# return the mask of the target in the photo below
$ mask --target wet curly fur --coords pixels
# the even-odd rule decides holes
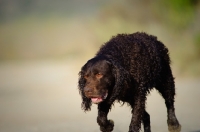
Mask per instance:
[[[152,88],[156,88],[165,100],[165,102],[167,109],[168,118],[167,122],[169,131],[178,132],[181,130],[181,126],[178,121],[175,115],[174,100],[175,92],[175,88],[174,79],[171,71],[170,64],[170,59],[168,54],[168,50],[162,42],[158,41],[156,37],[145,33],[136,32],[132,34],[120,34],[114,37],[103,45],[97,53],[95,57],[91,59],[84,65],[79,73],[79,91],[82,97],[82,108],[85,112],[91,110],[92,101],[97,99],[98,108],[98,112],[97,123],[99,124],[101,132],[111,132],[114,126],[114,122],[107,119],[107,115],[112,106],[115,101],[119,101],[124,103],[128,103],[132,109],[132,117],[131,122],[129,128],[129,132],[138,132],[141,128],[141,123],[143,123],[144,129],[145,132],[151,132],[150,123],[150,115],[146,112],[145,107],[146,96]]]

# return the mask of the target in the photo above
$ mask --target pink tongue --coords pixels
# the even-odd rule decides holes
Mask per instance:
[[[102,102],[102,98],[91,98],[91,99],[93,103],[97,103]]]

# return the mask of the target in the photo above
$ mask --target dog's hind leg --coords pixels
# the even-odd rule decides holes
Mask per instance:
[[[150,121],[150,115],[145,111],[147,110],[144,111],[143,120],[142,122],[144,127],[144,132],[151,132]]]
[[[166,66],[164,70],[163,68],[162,74],[160,79],[161,79],[157,85],[156,88],[161,94],[165,100],[165,105],[166,103],[168,117],[167,121],[168,125],[168,130],[171,132],[180,132],[181,130],[181,126],[178,121],[175,114],[174,102],[175,90],[174,78],[173,78],[170,67],[168,66]]]

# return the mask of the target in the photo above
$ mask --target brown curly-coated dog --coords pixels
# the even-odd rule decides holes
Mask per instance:
[[[171,71],[170,64],[170,59],[168,54],[168,50],[162,42],[158,41],[156,37],[148,34],[144,33],[137,32],[132,34],[120,34],[114,37],[102,46],[94,58],[91,59],[84,65],[79,73],[79,90],[82,97],[82,109],[85,111],[90,111],[92,103],[98,104],[98,114],[97,121],[99,125],[102,132],[111,132],[114,126],[114,122],[107,119],[107,115],[113,104],[115,100],[121,102],[129,104],[132,109],[132,117],[131,122],[129,128],[129,132],[139,132],[141,127],[141,123],[143,123],[144,129],[145,132],[151,132],[150,123],[150,118],[149,114],[145,111],[145,103],[147,94],[149,93],[151,89],[156,88],[160,93],[165,100],[165,102],[167,109],[168,118],[167,122],[169,131],[174,132],[178,132],[181,130],[181,126],[178,121],[175,115],[174,100],[175,92],[175,88],[174,79]]]

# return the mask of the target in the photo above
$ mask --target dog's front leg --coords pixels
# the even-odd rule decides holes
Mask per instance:
[[[129,128],[129,132],[139,132],[139,131],[141,127],[141,121],[142,121],[145,109],[145,99],[146,99],[145,95],[139,95],[142,93],[138,94],[137,98],[135,99],[133,104],[131,104],[132,108],[132,117],[131,122]]]
[[[100,128],[101,131],[104,132],[110,132],[112,131],[114,126],[114,122],[112,120],[108,120],[107,117],[107,115],[111,106],[112,105],[110,105],[105,102],[101,102],[103,103],[98,104],[98,112],[97,123],[99,124]]]

